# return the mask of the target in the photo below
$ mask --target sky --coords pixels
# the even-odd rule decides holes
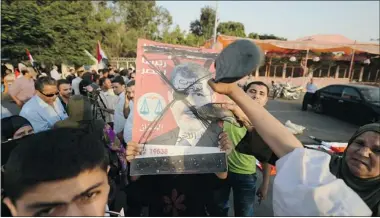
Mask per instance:
[[[305,36],[309,36],[317,34],[340,34],[353,40],[357,40],[363,42],[368,42],[372,39],[379,39],[379,1],[218,1],[218,15],[220,22],[233,21],[244,23],[246,34],[254,32],[261,34],[272,34],[294,40]],[[178,25],[184,30],[189,31],[190,22],[200,17],[201,8],[207,5],[215,8],[217,2],[213,1],[157,1],[157,4],[164,7],[169,11],[173,18],[173,24]]]

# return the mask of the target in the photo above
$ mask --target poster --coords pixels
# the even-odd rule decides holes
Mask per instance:
[[[131,162],[131,175],[179,174],[225,172],[227,169],[226,154],[218,149],[218,137],[223,128],[221,122],[200,119],[196,112],[197,108],[213,102],[223,102],[227,101],[226,97],[213,92],[206,82],[215,75],[214,62],[219,52],[209,49],[204,49],[159,43],[139,38],[137,47],[136,70],[135,105],[133,109],[134,117],[134,126],[132,134],[132,140],[143,144],[143,152]]]

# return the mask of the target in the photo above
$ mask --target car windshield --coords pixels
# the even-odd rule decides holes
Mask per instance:
[[[380,102],[380,88],[377,88],[373,87],[375,88],[370,88],[362,89],[360,90],[366,100],[370,102]]]

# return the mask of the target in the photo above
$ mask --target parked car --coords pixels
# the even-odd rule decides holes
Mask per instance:
[[[314,94],[310,103],[316,113],[326,113],[343,119],[348,120],[360,125],[373,122],[380,122],[380,87],[378,87],[363,85],[346,84],[344,85],[330,85],[316,91]]]

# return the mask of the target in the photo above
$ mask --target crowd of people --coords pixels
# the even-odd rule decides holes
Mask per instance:
[[[212,91],[228,96],[235,104],[223,104],[224,108],[231,110],[243,126],[237,127],[227,122],[223,122],[223,130],[218,139],[220,147],[227,155],[228,171],[211,174],[195,174],[130,176],[128,166],[142,151],[142,145],[132,140],[134,96],[136,72],[132,69],[115,70],[111,67],[97,71],[86,72],[84,68],[70,69],[68,75],[60,74],[55,66],[49,74],[37,75],[29,68],[22,69],[19,76],[7,68],[2,78],[4,86],[3,93],[8,93],[12,100],[21,110],[19,115],[2,116],[1,125],[2,153],[2,216],[123,216],[142,216],[144,207],[148,207],[148,216],[228,216],[230,193],[232,188],[235,216],[254,216],[254,202],[266,200],[269,189],[273,189],[273,211],[275,215],[284,216],[337,215],[380,216],[380,123],[369,124],[360,128],[352,137],[343,156],[329,154],[304,148],[299,140],[265,109],[270,89],[265,83],[257,81],[246,84],[243,89],[236,84],[215,83],[211,80],[207,83]],[[263,182],[257,186],[256,159],[263,163]],[[277,171],[273,186],[270,187],[270,165],[276,165]],[[249,149],[242,151],[236,148],[245,143]]]

